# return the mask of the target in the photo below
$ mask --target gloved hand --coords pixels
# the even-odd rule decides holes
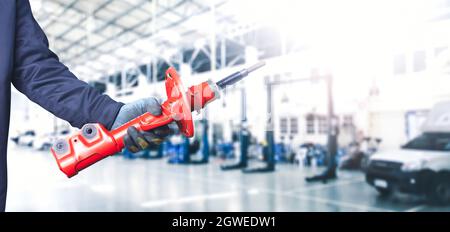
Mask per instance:
[[[149,148],[154,148],[162,142],[164,138],[176,132],[177,128],[175,123],[171,123],[171,124],[159,127],[149,131],[142,132],[138,131],[135,127],[131,127],[127,130],[127,134],[124,138],[124,144],[127,149],[133,153]],[[127,122],[147,112],[149,112],[153,115],[157,116],[161,114],[161,109],[160,102],[156,98],[152,97],[138,100],[134,102],[124,105],[120,110],[113,124],[112,129],[116,129]]]

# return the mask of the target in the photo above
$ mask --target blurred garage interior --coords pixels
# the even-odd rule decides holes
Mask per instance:
[[[200,113],[193,112],[195,136],[191,138],[173,135],[156,148],[135,153],[125,150],[92,166],[69,179],[59,169],[50,151],[55,141],[77,132],[69,123],[55,117],[14,89],[12,93],[11,116],[8,152],[8,190],[7,211],[354,211],[408,212],[423,211],[450,211],[450,76],[450,0],[356,1],[218,0],[30,0],[35,18],[47,35],[50,47],[76,76],[116,100],[126,103],[152,96],[165,100],[164,74],[168,67],[175,67],[186,87],[211,79],[215,81],[260,61],[265,61],[266,65],[241,82],[223,92],[221,98]]]

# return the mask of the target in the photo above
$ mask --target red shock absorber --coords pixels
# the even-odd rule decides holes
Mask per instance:
[[[123,139],[126,134],[129,127],[134,126],[140,131],[147,131],[170,123],[174,121],[176,122],[182,134],[188,137],[192,137],[194,133],[191,111],[202,109],[205,105],[219,97],[219,90],[233,84],[246,76],[250,72],[264,65],[260,63],[247,69],[244,69],[221,80],[217,84],[211,81],[207,81],[191,87],[186,91],[175,69],[171,67],[166,72],[166,79],[165,84],[166,88],[167,100],[161,106],[162,110],[162,114],[158,116],[153,115],[147,112],[128,122],[115,130],[109,131],[100,124],[85,124],[80,131],[67,139],[57,141],[51,149],[52,154],[55,158],[60,169],[69,177],[75,176],[78,172],[101,160],[122,150],[124,146]]]

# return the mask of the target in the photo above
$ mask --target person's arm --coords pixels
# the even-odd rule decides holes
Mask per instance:
[[[43,31],[33,17],[29,2],[28,0],[17,0],[15,34],[15,44],[14,71],[12,82],[15,87],[21,92],[25,94],[29,99],[38,104],[58,117],[67,121],[73,126],[78,128],[87,123],[95,122],[103,124],[107,129],[111,128],[119,111],[123,104],[112,100],[109,96],[100,94],[97,90],[86,83],[80,80],[73,74],[68,69],[48,47],[48,41]]]
[[[12,83],[20,92],[24,93],[27,97],[58,117],[67,121],[73,126],[79,128],[88,123],[101,123],[108,129],[114,129],[128,121],[146,112],[150,112],[155,115],[160,115],[160,103],[153,98],[147,98],[124,105],[111,99],[109,96],[100,94],[97,90],[80,80],[72,73],[68,69],[48,47],[48,41],[43,31],[33,17],[28,0],[17,0],[14,69]],[[124,140],[125,145],[130,151],[135,152],[159,143],[167,136],[177,131],[172,124],[146,132],[137,131],[135,127],[129,128],[128,133]]]

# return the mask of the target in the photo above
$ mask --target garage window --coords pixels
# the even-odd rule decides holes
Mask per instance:
[[[280,118],[280,130],[281,134],[287,134],[288,132],[288,124],[287,126],[288,121],[287,118]]]
[[[343,118],[343,125],[341,126],[345,127],[349,127],[353,126],[353,116],[351,115],[344,115]]]
[[[290,120],[290,133],[293,135],[298,134],[298,119],[294,117],[291,117]]]
[[[328,131],[328,126],[327,117],[323,116],[319,116],[318,118],[318,122],[319,132],[321,134],[326,134]]]

